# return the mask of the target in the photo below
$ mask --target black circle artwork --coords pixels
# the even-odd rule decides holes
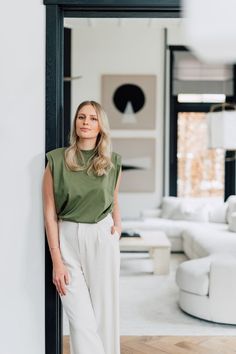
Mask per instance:
[[[129,103],[131,104],[133,111],[133,113],[136,113],[142,109],[145,103],[145,96],[143,90],[138,86],[134,84],[123,84],[116,89],[113,96],[113,101],[115,106],[122,114],[125,113],[126,108]]]

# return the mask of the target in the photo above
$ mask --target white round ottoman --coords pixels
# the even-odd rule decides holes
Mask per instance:
[[[236,324],[236,257],[230,254],[216,253],[205,257],[186,261],[179,265],[176,272],[176,282],[180,289],[179,296],[179,305],[182,310],[193,316],[210,321],[229,324]]]

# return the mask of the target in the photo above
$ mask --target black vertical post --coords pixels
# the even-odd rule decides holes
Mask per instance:
[[[164,101],[163,114],[163,159],[162,170],[163,168],[162,177],[162,194],[164,197],[166,190],[166,131],[167,127],[166,120],[166,97],[167,77],[167,40],[167,28],[164,28],[164,83],[163,87],[164,97],[163,103]]]
[[[63,13],[59,6],[51,5],[47,5],[46,8],[46,151],[62,146],[64,141],[63,122],[63,49],[64,45],[63,43],[64,39],[63,32]]]
[[[225,200],[231,195],[235,195],[236,191],[236,175],[235,171],[236,167],[235,156],[235,152],[233,151],[226,151],[225,156],[225,179],[224,187],[225,191],[224,196],[224,200]],[[227,102],[231,102],[235,104],[236,100],[236,65],[234,65],[233,68],[233,96],[227,98]]]
[[[69,137],[71,122],[71,68],[71,29],[69,28],[64,28],[64,77],[67,78],[64,82],[64,142],[65,146],[69,146]]]
[[[177,135],[178,133],[177,122],[178,116],[177,118],[176,103],[177,98],[173,94],[173,75],[174,59],[174,55],[172,49],[170,52],[170,84],[169,82],[170,88],[170,119],[169,142],[169,195],[172,196],[177,196],[177,177],[178,179],[177,172]]]
[[[224,189],[225,191],[224,196],[224,200],[226,200],[230,195],[234,195],[235,193],[235,152],[233,151],[226,151],[225,156],[225,170]]]
[[[62,146],[64,142],[63,123],[63,54],[63,13],[59,6],[55,5],[47,5],[46,8],[46,147],[45,145],[46,152],[52,149]],[[52,281],[52,263],[45,232],[45,319],[45,354],[62,354],[62,338],[61,333],[63,333],[62,324],[62,311],[60,298]]]

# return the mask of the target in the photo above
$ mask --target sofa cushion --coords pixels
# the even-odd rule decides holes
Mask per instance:
[[[147,209],[141,210],[140,215],[140,217],[143,221],[146,218],[156,218],[161,217],[162,209],[158,208],[153,208],[151,209]]]
[[[196,221],[205,222],[209,221],[209,216],[211,211],[212,222],[225,222],[225,217],[224,213],[226,213],[227,206],[221,198],[199,197],[181,197],[165,196],[162,200],[160,217],[167,219],[181,220]]]
[[[195,223],[195,227],[186,227],[183,233],[183,248],[187,256],[191,258],[203,257],[214,253],[218,253],[222,252],[229,253],[234,253],[236,249],[236,235],[233,233],[228,231],[228,224],[212,223],[206,223],[204,227],[203,224],[199,225]],[[191,254],[187,253],[186,250],[191,252]]]
[[[229,224],[230,222],[231,214],[234,212],[236,212],[236,196],[234,195],[232,195],[227,198],[226,202],[228,206],[226,214],[226,219]]]
[[[228,207],[228,204],[223,202],[219,205],[212,205],[209,209],[209,222],[216,223],[227,223],[226,216],[227,211]]]
[[[177,269],[176,274],[176,282],[180,289],[185,291],[191,293],[199,295],[208,295],[209,291],[209,272],[210,270],[211,256],[202,258],[189,260],[181,263]]]
[[[169,219],[157,218],[146,218],[140,221],[138,220],[122,220],[122,231],[131,230],[135,230],[139,231],[144,230],[159,230],[165,232],[167,236],[171,243],[171,251],[178,252],[183,251],[183,247],[182,234],[185,228],[190,223],[187,221],[177,221]]]
[[[160,230],[165,232],[168,237],[176,237],[180,238],[182,237],[182,233],[186,226],[187,226],[188,222],[180,221],[175,221],[170,219],[156,218],[145,218],[145,219],[141,221],[137,220],[123,220],[122,223],[122,228],[124,231],[127,230]]]
[[[146,218],[143,224],[143,228],[148,229],[158,229],[165,232],[168,237],[182,237],[183,230],[184,230],[187,225],[185,225],[189,222],[181,221],[176,221],[171,219],[155,218]]]
[[[181,199],[176,197],[169,196],[167,197],[163,197],[161,207],[162,211],[160,216],[163,218],[167,219],[171,218],[174,211],[177,208],[181,201]]]
[[[236,232],[236,212],[235,212],[231,214],[229,221],[229,231]],[[236,238],[236,235],[235,236]]]
[[[229,219],[229,228],[228,226],[229,231],[236,232],[236,212],[232,212],[234,213],[231,213],[231,215]],[[235,236],[236,238],[236,235]]]
[[[205,203],[193,202],[189,200],[182,200],[178,206],[175,209],[172,214],[172,219],[175,220],[198,221],[201,222],[208,222],[209,218],[209,206]]]

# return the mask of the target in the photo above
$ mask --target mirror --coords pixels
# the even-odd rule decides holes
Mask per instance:
[[[119,198],[121,214],[126,230],[139,232],[145,216],[148,221],[147,231],[152,243],[155,226],[155,217],[163,195],[168,195],[169,189],[168,180],[172,177],[168,174],[170,145],[169,135],[173,127],[170,120],[172,99],[171,85],[173,52],[170,47],[180,48],[185,45],[181,25],[181,19],[139,18],[88,18],[64,18],[65,45],[64,60],[64,112],[66,131],[69,131],[78,103],[88,99],[101,102],[108,114],[111,130],[113,148],[124,157],[124,171]],[[235,333],[234,327],[229,324],[222,324],[203,320],[183,312],[178,305],[179,291],[175,280],[176,270],[181,263],[188,260],[189,253],[185,254],[178,243],[180,239],[174,239],[177,233],[175,223],[170,237],[175,244],[173,253],[169,253],[170,245],[162,233],[157,233],[162,249],[154,250],[140,246],[138,237],[120,240],[121,262],[120,285],[120,326],[121,344],[123,336],[209,336],[221,334],[229,336]],[[69,353],[69,325],[66,313],[63,310],[63,337],[64,345],[63,354]],[[181,97],[185,106],[180,115],[180,124],[188,120],[186,98]],[[123,342],[123,350],[134,350],[139,347],[130,338],[129,347]],[[165,340],[151,344],[152,348],[163,349]],[[204,114],[216,96],[203,104],[206,104]],[[204,121],[203,113],[200,114],[198,126]],[[224,170],[224,160],[221,155],[221,164],[220,171]],[[224,102],[228,95],[219,97],[220,102]],[[223,194],[221,194],[219,204],[223,202]],[[233,97],[235,92],[231,92],[228,96]],[[222,186],[224,181],[220,180]]]

